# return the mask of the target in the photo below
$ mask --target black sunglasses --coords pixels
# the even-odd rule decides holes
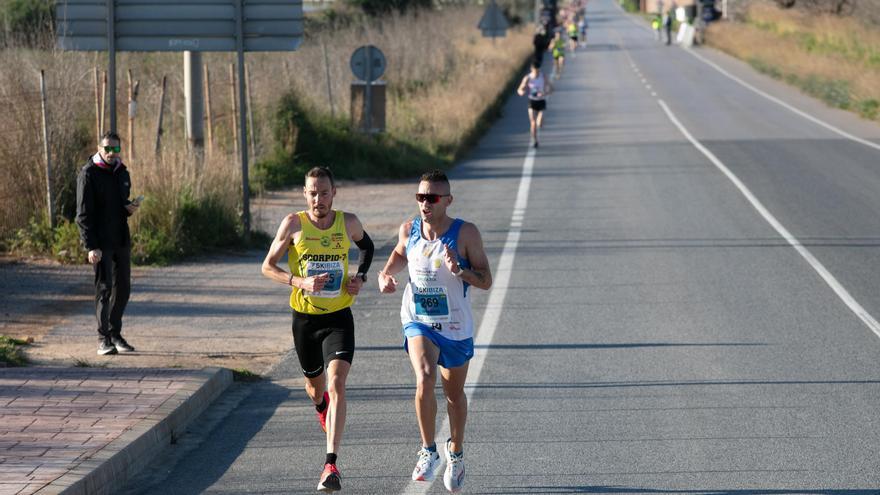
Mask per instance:
[[[422,202],[426,202],[430,204],[434,204],[438,203],[441,197],[451,196],[448,194],[427,194],[417,193],[416,198],[417,202],[421,203]]]
[[[103,146],[103,150],[108,153],[113,152],[118,154],[121,150],[121,146],[117,145],[118,146]]]

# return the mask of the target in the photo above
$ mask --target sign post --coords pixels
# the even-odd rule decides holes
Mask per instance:
[[[490,1],[477,27],[482,31],[483,37],[491,37],[494,43],[496,37],[505,37],[507,29],[509,25],[503,13],[494,0]]]
[[[355,50],[350,60],[350,66],[353,73],[357,78],[365,82],[364,101],[364,127],[367,133],[373,132],[372,121],[372,83],[381,77],[384,73],[386,66],[386,60],[382,51],[378,48],[372,45],[365,45]]]
[[[301,43],[303,35],[303,17],[302,0],[57,0],[56,7],[58,46],[61,50],[108,51],[108,61],[110,108],[110,130],[116,132],[116,51],[151,51],[192,52],[215,51],[236,52],[238,56],[240,125],[242,130],[239,137],[242,169],[242,193],[243,203],[242,220],[247,233],[250,229],[248,170],[246,139],[246,114],[244,66],[244,52],[263,51],[295,51]]]

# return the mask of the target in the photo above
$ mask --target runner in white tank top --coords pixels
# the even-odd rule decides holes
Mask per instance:
[[[523,78],[516,92],[521,96],[528,95],[529,104],[528,113],[530,125],[531,146],[538,148],[538,131],[543,125],[543,117],[546,106],[546,98],[553,90],[552,86],[541,70],[538,63],[534,62],[531,67],[530,73]]]
[[[401,321],[404,327],[411,323],[421,323],[429,325],[442,336],[448,339],[458,341],[474,337],[473,319],[469,301],[467,296],[469,285],[446,268],[443,264],[444,248],[457,253],[458,236],[463,220],[455,219],[450,227],[443,235],[433,240],[424,239],[421,232],[422,222],[421,218],[415,218],[412,223],[409,239],[406,246],[406,255],[408,263],[409,280],[404,293],[401,309]],[[459,266],[466,269],[470,266],[467,260],[457,257]]]
[[[435,391],[437,375],[441,376],[447,401],[451,436],[446,443],[446,469],[444,475],[444,485],[451,492],[460,492],[464,479],[463,442],[467,411],[467,398],[464,392],[469,360],[473,355],[473,319],[467,292],[474,287],[486,290],[491,286],[491,274],[479,231],[473,224],[449,217],[445,211],[453,200],[448,179],[441,171],[433,171],[422,176],[416,196],[420,215],[400,226],[398,242],[384,268],[379,274],[379,288],[382,293],[396,292],[398,282],[394,275],[409,265],[409,281],[405,289],[401,309],[405,348],[416,376],[416,406],[422,444],[412,478],[416,481],[431,481],[441,461],[435,444],[437,405]]]

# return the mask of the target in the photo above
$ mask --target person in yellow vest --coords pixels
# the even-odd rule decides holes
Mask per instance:
[[[551,43],[550,48],[552,51],[554,62],[553,78],[558,79],[561,77],[565,61],[565,43],[562,37],[561,31],[557,29]]]
[[[315,405],[319,422],[326,435],[326,455],[324,467],[317,489],[324,492],[340,491],[340,476],[336,463],[346,417],[345,386],[355,347],[354,324],[350,308],[364,283],[374,253],[374,245],[358,218],[354,214],[332,209],[336,189],[332,172],[326,167],[314,167],[306,173],[303,192],[307,203],[307,210],[287,215],[281,223],[262,266],[263,276],[291,287],[290,304],[293,311],[292,329],[295,349],[305,377],[305,390]],[[361,250],[360,263],[353,275],[349,266],[349,252],[352,242]],[[289,273],[276,265],[286,253],[288,257]]]
[[[569,41],[569,47],[572,53],[572,57],[575,57],[575,52],[578,46],[578,39],[579,31],[578,26],[573,17],[567,25],[567,29]]]

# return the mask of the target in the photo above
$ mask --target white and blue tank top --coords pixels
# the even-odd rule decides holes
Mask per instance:
[[[464,340],[474,337],[473,319],[468,294],[469,284],[452,274],[443,262],[445,245],[455,252],[459,252],[458,239],[463,220],[455,218],[447,231],[435,240],[426,240],[422,234],[422,218],[416,217],[413,221],[406,247],[406,254],[408,262],[409,280],[404,293],[401,310],[401,320],[404,325],[414,322],[430,326],[444,337],[453,340]],[[459,256],[458,263],[463,269],[471,267],[469,262]]]

